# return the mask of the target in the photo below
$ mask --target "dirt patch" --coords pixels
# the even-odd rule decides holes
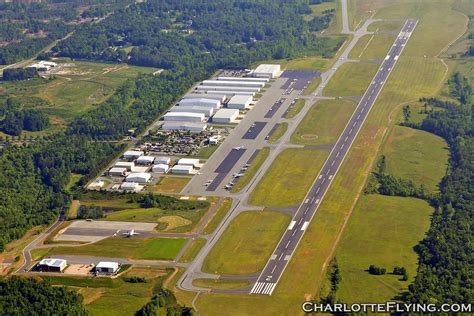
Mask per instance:
[[[161,223],[165,223],[167,225],[165,231],[173,230],[174,229],[178,227],[190,225],[193,222],[189,220],[179,216],[164,216],[159,218],[159,222]]]
[[[87,265],[83,264],[69,264],[67,268],[64,270],[64,274],[71,275],[76,275],[87,276],[93,268],[95,266],[92,264]]]
[[[312,140],[316,139],[320,136],[313,134],[303,134],[305,135],[301,135],[301,139]]]

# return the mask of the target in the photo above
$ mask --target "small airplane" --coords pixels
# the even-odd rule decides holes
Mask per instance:
[[[136,235],[140,235],[140,233],[135,232],[135,230],[133,229],[127,232],[121,234],[126,236],[124,237],[132,237]]]
[[[238,146],[240,147],[235,147],[232,149],[236,150],[240,150],[245,148],[242,146]]]

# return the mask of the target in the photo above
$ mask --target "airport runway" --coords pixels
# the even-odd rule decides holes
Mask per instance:
[[[296,213],[265,267],[250,291],[251,294],[271,295],[275,288],[289,261],[309,224],[317,210],[334,177],[339,169],[351,146],[367,117],[375,101],[383,87],[417,24],[417,21],[411,19],[406,21],[402,29],[375,76],[358,105],[352,116],[328,157],[319,174]]]

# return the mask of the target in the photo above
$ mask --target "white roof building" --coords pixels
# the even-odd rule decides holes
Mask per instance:
[[[199,159],[189,158],[182,158],[178,160],[178,165],[186,165],[196,167],[199,165],[200,161]]]
[[[260,91],[261,88],[257,87],[241,87],[221,86],[212,86],[200,85],[196,87],[196,90],[201,91],[211,91],[212,94],[216,91],[222,91],[238,93],[241,92],[252,92],[256,93]]]
[[[104,186],[105,182],[102,180],[98,180],[96,181],[95,181],[88,186],[88,188],[92,189],[101,188]]]
[[[143,153],[145,152],[141,151],[129,150],[131,151],[126,151],[123,155],[124,158],[128,159],[137,158],[145,154]]]
[[[131,171],[135,165],[135,163],[133,162],[129,162],[119,161],[113,166],[116,168],[125,168],[128,170],[126,171]]]
[[[267,78],[247,77],[230,77],[220,76],[216,79],[218,80],[231,81],[239,81],[256,82],[267,82],[270,80]]]
[[[140,172],[138,173],[132,173],[126,177],[125,182],[130,182],[145,183],[149,182],[151,178],[151,174],[149,173],[144,172]]]
[[[227,104],[227,108],[234,109],[245,109],[249,107],[253,99],[252,96],[246,95],[236,95],[232,97]]]
[[[152,172],[163,173],[167,173],[169,170],[170,169],[168,164],[155,164],[152,168]]]
[[[198,99],[202,98],[220,100],[222,104],[225,101],[226,97],[225,95],[217,94],[199,94],[193,93],[184,96],[183,99]]]
[[[48,270],[57,271],[62,271],[66,268],[67,264],[67,261],[63,259],[51,258],[44,258],[46,259],[42,259],[39,263],[40,266],[49,268],[48,269]]]
[[[205,119],[205,115],[201,113],[183,112],[167,112],[163,117],[164,121],[174,121],[195,122],[203,122]]]
[[[279,64],[260,64],[251,74],[255,77],[274,78],[275,78],[280,74],[281,68]]]
[[[215,108],[212,106],[206,106],[186,105],[178,105],[180,106],[175,106],[170,109],[171,112],[184,112],[201,113],[205,115],[207,117],[212,116],[213,113]],[[191,100],[193,99],[188,99]]]
[[[28,66],[27,68],[34,68],[38,71],[48,71],[52,68],[56,67],[57,65],[57,63],[47,61],[43,61],[43,60]]]
[[[164,164],[168,165],[171,161],[171,158],[167,157],[156,157],[154,163],[157,164]]]
[[[172,173],[177,174],[192,174],[194,169],[193,170],[193,166],[187,165],[175,165],[171,170]]]
[[[154,163],[155,157],[151,156],[140,156],[136,161],[137,164],[144,165],[149,165]]]
[[[166,130],[183,130],[195,132],[200,132],[204,131],[207,127],[207,124],[203,123],[185,122],[166,122],[161,125],[161,129]]]
[[[97,272],[112,273],[114,273],[118,271],[120,266],[119,263],[115,262],[99,262],[96,266],[95,268]]]
[[[213,115],[212,121],[216,123],[234,123],[239,114],[239,110],[237,109],[221,109],[219,110],[218,110],[214,116]]]
[[[136,191],[134,192],[140,191],[144,188],[143,186],[136,182],[122,182],[124,183],[120,184],[120,189],[128,191]]]
[[[218,86],[239,87],[248,87],[261,88],[265,86],[265,82],[261,82],[243,81],[239,81],[213,80],[204,80],[201,85],[208,86]]]
[[[109,172],[108,172],[110,176],[124,176],[126,174],[127,170],[126,168],[120,167],[114,167],[110,169]]]
[[[204,97],[204,96],[201,98],[183,99],[179,102],[179,106],[204,106],[211,107],[215,109],[220,108],[221,106],[221,101],[216,99],[210,99]]]
[[[226,98],[229,98],[233,96],[238,94],[241,95],[248,95],[255,96],[256,93],[254,92],[242,91],[230,91],[232,90],[230,86],[229,89],[230,90],[220,91],[209,91],[203,90],[199,92],[207,93],[205,94],[207,95],[208,93],[217,94],[221,94],[226,96]]]

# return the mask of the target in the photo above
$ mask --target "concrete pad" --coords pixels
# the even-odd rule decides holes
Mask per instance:
[[[157,224],[155,223],[132,222],[112,221],[92,221],[80,220],[72,223],[68,228],[87,228],[101,230],[101,229],[124,230],[129,230],[133,229],[136,230],[149,231],[153,231]]]

